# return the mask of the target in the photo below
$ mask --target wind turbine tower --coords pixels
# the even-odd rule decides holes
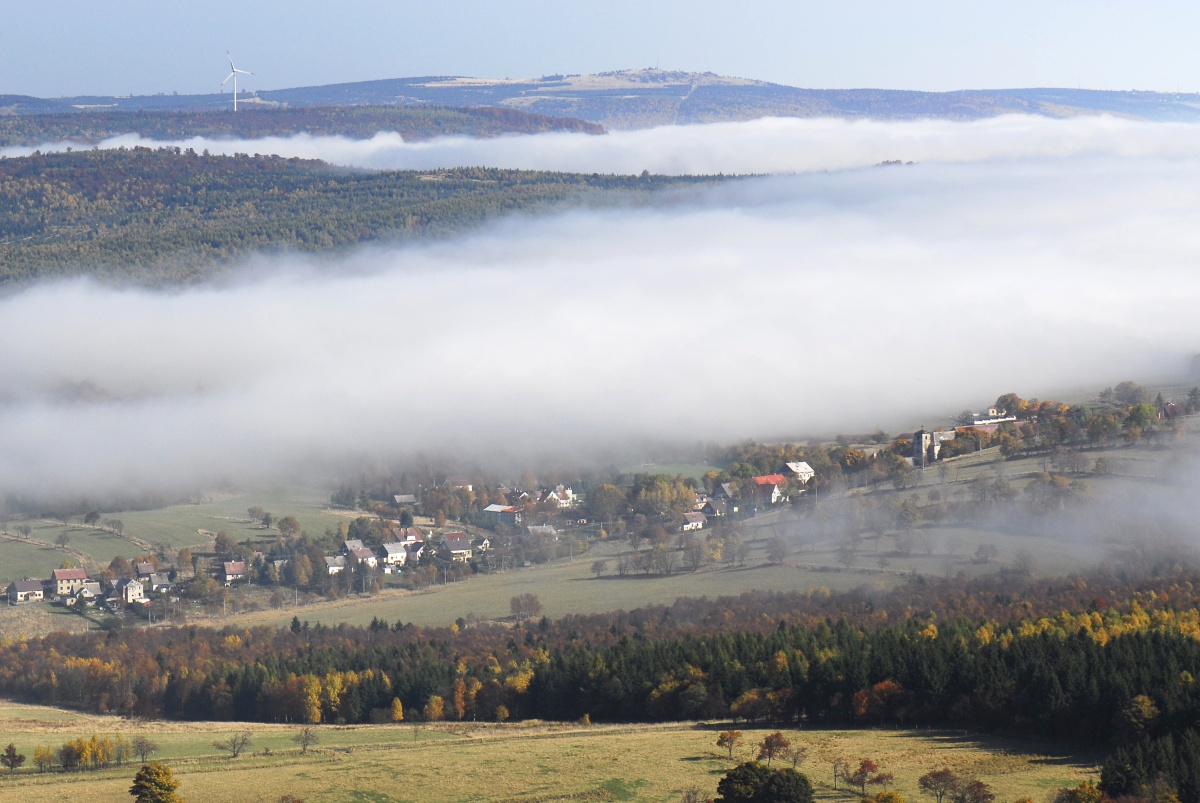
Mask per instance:
[[[227,50],[227,56],[229,60],[231,71],[224,81],[220,82],[222,87],[232,79],[233,83],[232,87],[233,91],[233,111],[237,112],[237,77],[239,74],[248,75],[253,75],[253,72],[241,70],[235,67],[229,52]]]

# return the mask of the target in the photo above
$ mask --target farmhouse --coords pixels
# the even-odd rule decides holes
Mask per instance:
[[[447,533],[438,551],[438,557],[443,560],[460,563],[467,563],[473,555],[473,548],[465,533],[459,532]]]
[[[331,556],[325,557],[325,561],[328,575],[335,575],[343,571],[346,567],[345,557],[341,555]]]
[[[728,500],[720,499],[709,499],[699,511],[709,517],[720,517],[728,515],[730,506]],[[733,507],[733,512],[737,512],[737,508]]]
[[[798,483],[802,485],[806,483],[815,476],[815,472],[807,462],[801,461],[796,462],[790,462],[786,463],[786,467],[792,474]]]
[[[786,481],[782,474],[772,474],[752,478],[756,492],[763,502],[773,505],[786,498],[783,488]]]
[[[688,512],[683,514],[683,521],[679,529],[684,532],[703,529],[707,522],[707,518],[703,512]]]
[[[139,562],[135,564],[136,574],[139,580],[153,575],[157,570],[154,564],[149,562]]]
[[[247,579],[247,569],[244,561],[223,562],[224,578],[224,584],[228,586],[237,581],[242,581]]]
[[[560,484],[553,490],[545,491],[540,501],[540,503],[553,508],[562,509],[569,509],[575,506],[578,502],[578,498],[573,489]]]
[[[80,589],[88,578],[87,571],[83,569],[55,569],[52,574],[51,582],[54,586],[54,593],[61,598],[73,595]]]
[[[362,550],[365,546],[363,541],[359,539],[350,539],[343,541],[342,554],[347,556],[351,554],[356,550]]]
[[[26,579],[11,582],[7,590],[8,599],[11,604],[40,601],[44,599],[44,586],[43,581]]]
[[[346,557],[351,560],[363,563],[371,568],[378,568],[378,558],[374,552],[369,548],[361,547],[350,551]]]
[[[137,580],[126,578],[119,579],[114,587],[123,602],[127,604],[133,604],[145,601],[143,584]]]
[[[405,543],[386,543],[382,545],[383,555],[383,562],[385,566],[402,567],[406,564],[409,554]]]

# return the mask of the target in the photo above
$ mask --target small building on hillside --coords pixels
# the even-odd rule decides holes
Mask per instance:
[[[397,542],[387,543],[382,545],[383,556],[382,561],[385,567],[391,567],[398,568],[406,565],[409,555],[406,544]]]
[[[235,582],[244,581],[247,579],[247,567],[244,561],[223,562],[224,584],[228,586]]]
[[[54,593],[59,597],[65,597],[73,595],[79,590],[88,579],[88,575],[86,569],[55,569],[52,574],[51,582],[54,587]]]
[[[7,594],[10,604],[17,604],[40,601],[44,600],[44,582],[39,580],[23,579],[14,581],[8,586]]]
[[[472,545],[464,532],[447,533],[438,550],[438,557],[443,560],[452,562],[463,563],[469,562],[474,553]]]
[[[395,506],[415,507],[417,505],[418,501],[416,496],[412,494],[395,494],[393,497]]]
[[[134,579],[122,578],[116,582],[114,587],[121,599],[126,604],[132,604],[139,603],[145,600],[144,588],[141,582]]]
[[[135,564],[135,572],[138,579],[140,580],[154,574],[157,570],[156,566],[150,562],[139,562]]]
[[[780,474],[773,474],[751,478],[758,498],[762,503],[773,505],[787,499],[784,489],[786,479]]]
[[[350,561],[356,561],[364,564],[371,568],[377,568],[379,564],[378,558],[374,551],[365,547],[350,550],[346,557]]]
[[[335,575],[345,570],[346,566],[346,561],[344,556],[340,555],[330,556],[325,557],[325,562],[328,575]]]
[[[701,512],[688,512],[683,514],[683,521],[679,528],[681,532],[686,532],[703,529],[707,522],[707,518],[705,514]]]
[[[483,509],[484,514],[496,521],[511,526],[515,526],[519,524],[523,517],[523,511],[518,507],[499,504],[492,504]]]
[[[786,463],[786,467],[792,474],[796,482],[802,486],[815,476],[815,471],[806,461],[798,461],[796,462],[790,462]]]
[[[727,500],[723,499],[709,499],[699,511],[709,517],[722,517],[728,515],[732,504]],[[736,512],[737,508],[733,506],[732,511]]]
[[[342,550],[342,554],[348,556],[355,550],[362,550],[365,546],[363,541],[359,539],[348,539],[343,541]]]

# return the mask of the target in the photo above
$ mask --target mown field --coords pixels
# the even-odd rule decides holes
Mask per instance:
[[[507,725],[460,724],[318,727],[319,743],[304,756],[291,740],[295,728],[257,724],[133,722],[42,707],[0,704],[0,743],[12,743],[30,758],[35,745],[55,745],[80,736],[145,734],[161,747],[155,757],[171,764],[181,784],[180,793],[190,803],[237,801],[274,801],[289,793],[310,803],[478,801],[676,801],[689,786],[713,796],[718,779],[737,761],[752,759],[752,744],[774,729],[741,728],[746,739],[731,761],[715,744],[717,734],[729,723],[650,726],[602,726],[538,723]],[[996,791],[998,802],[1027,797],[1040,800],[1059,787],[1097,778],[1096,756],[1069,753],[1049,745],[960,732],[785,730],[786,737],[810,752],[800,769],[809,775],[822,801],[858,801],[859,795],[831,788],[832,760],[871,758],[896,777],[894,789],[909,800],[919,799],[917,777],[941,766],[985,780]],[[12,778],[0,778],[0,799],[70,802],[126,800],[136,765],[93,772],[41,774],[28,765]],[[249,729],[255,734],[247,754],[232,761],[211,744],[234,732]]]

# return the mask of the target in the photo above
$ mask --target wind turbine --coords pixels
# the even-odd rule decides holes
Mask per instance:
[[[237,111],[237,74],[253,75],[253,72],[241,70],[235,67],[229,52],[227,50],[227,57],[229,57],[231,72],[221,84],[222,88],[231,78],[233,81],[233,111]]]

